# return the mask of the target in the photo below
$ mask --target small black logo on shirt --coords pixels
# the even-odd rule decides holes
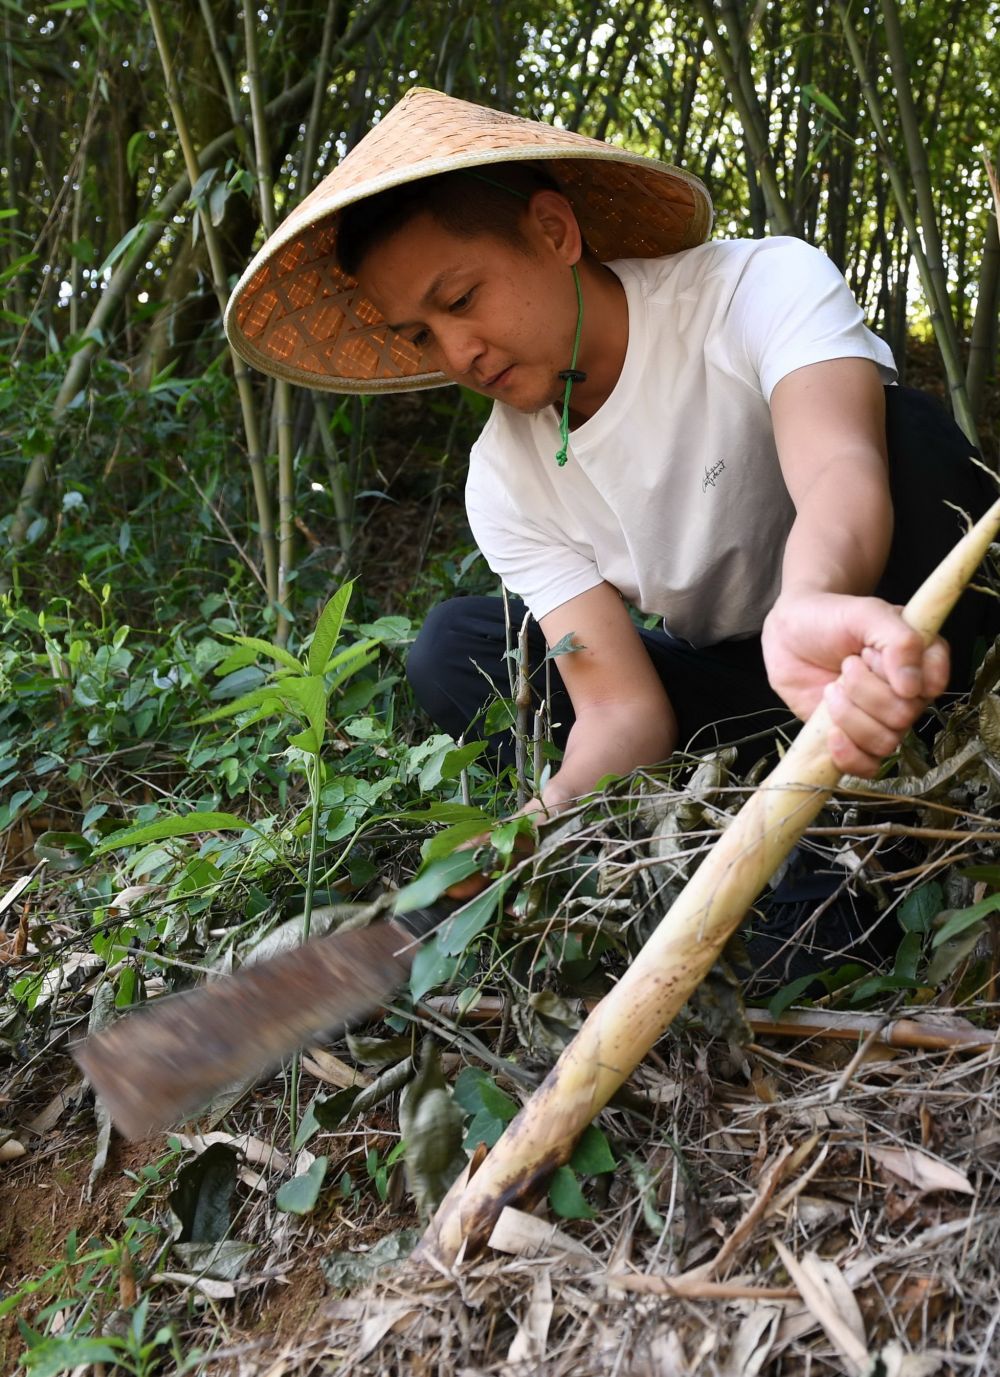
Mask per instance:
[[[710,467],[706,467],[702,485],[702,491],[705,492],[709,486],[714,487],[717,480],[725,469],[724,461],[720,460]]]

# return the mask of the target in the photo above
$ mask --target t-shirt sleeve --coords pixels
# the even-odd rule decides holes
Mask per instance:
[[[868,358],[877,365],[883,384],[896,381],[896,371],[889,347],[864,325],[863,314],[840,272],[825,254],[801,240],[786,236],[761,241],[759,248],[749,256],[731,300],[729,325],[745,343],[746,355],[759,380],[762,393],[768,401],[775,385],[786,375],[803,366],[845,357]]]
[[[555,532],[548,532],[515,507],[510,498],[486,467],[474,449],[465,495],[468,519],[475,540],[488,565],[509,591],[521,597],[537,621],[576,596],[600,584],[603,580],[592,552],[560,539]]]

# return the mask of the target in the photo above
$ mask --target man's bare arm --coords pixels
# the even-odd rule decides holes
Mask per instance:
[[[940,639],[926,651],[919,636],[906,626],[897,609],[870,595],[884,569],[893,530],[884,435],[884,393],[875,365],[864,359],[841,359],[804,367],[783,378],[772,393],[771,408],[781,469],[797,512],[783,560],[781,595],[764,624],[762,637],[769,680],[797,715],[805,719],[824,696],[836,725],[830,737],[831,756],[844,771],[870,776],[927,706],[947,686],[948,650]]]
[[[542,803],[551,810],[592,790],[605,774],[625,774],[638,766],[665,760],[676,746],[677,726],[673,709],[619,593],[606,582],[573,599],[541,619],[541,628],[550,647],[571,633],[580,649],[558,658],[558,668],[573,704],[575,716],[561,767],[543,788]]]

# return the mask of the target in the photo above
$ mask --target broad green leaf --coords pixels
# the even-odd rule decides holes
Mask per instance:
[[[281,646],[276,645],[261,638],[238,635],[232,637],[234,642],[243,647],[255,651],[259,654],[270,658],[292,670],[297,675],[303,673],[303,666],[288,650]]]
[[[337,669],[354,656],[366,654],[370,651],[377,650],[379,644],[377,640],[369,638],[355,643],[341,650],[328,661],[322,673],[327,674]]]
[[[459,851],[426,865],[415,880],[400,890],[396,897],[395,912],[401,914],[433,904],[449,886],[458,882],[479,871],[479,864],[473,851]]]
[[[863,981],[852,993],[850,1001],[852,1005],[861,1003],[875,995],[895,990],[910,990],[919,988],[920,981],[906,977],[890,974],[872,976],[868,979]]]
[[[328,1158],[322,1155],[314,1160],[305,1174],[297,1176],[286,1182],[280,1187],[276,1195],[275,1202],[278,1209],[288,1213],[303,1215],[309,1213],[314,1207],[318,1199],[320,1190],[328,1168]]]
[[[488,832],[490,825],[489,817],[477,811],[477,816],[454,824],[428,839],[421,848],[425,863],[453,854],[461,847]]]
[[[416,951],[410,977],[410,989],[413,1000],[418,1001],[431,989],[447,983],[453,978],[458,968],[460,958],[450,957],[442,953],[434,937],[424,942]]]
[[[568,1165],[579,1175],[590,1176],[606,1173],[614,1170],[617,1164],[603,1132],[596,1125],[592,1124],[585,1129]]]
[[[484,1109],[495,1117],[505,1122],[511,1121],[517,1115],[519,1107],[511,1097],[497,1087],[493,1081],[489,1080],[481,1088],[481,1098]]]
[[[54,831],[46,831],[36,838],[33,849],[36,857],[48,861],[50,870],[71,871],[80,869],[89,862],[92,852],[91,844],[81,835],[77,833]]]
[[[933,881],[920,887],[906,897],[898,908],[898,919],[901,925],[907,932],[922,933],[928,932],[934,919],[941,910],[943,899],[943,890],[939,883]]]
[[[122,847],[144,845],[148,842],[218,830],[245,830],[247,823],[234,815],[222,812],[193,812],[185,815],[159,819],[151,823],[123,829],[112,833],[95,847],[93,853],[94,857]]]
[[[324,607],[317,624],[308,653],[308,667],[310,674],[321,675],[325,672],[339,637],[345,615],[353,590],[353,581],[347,581],[333,596]]]
[[[442,951],[449,955],[457,956],[462,954],[473,940],[492,922],[501,916],[504,893],[508,885],[502,880],[471,900],[457,913],[443,924],[438,933],[438,941]]]
[[[328,1131],[336,1130],[346,1118],[363,1087],[359,1085],[338,1090],[332,1095],[315,1101],[313,1105],[313,1114],[320,1127]]]
[[[137,972],[134,966],[128,965],[123,968],[119,977],[117,990],[115,998],[115,1007],[120,1010],[132,1007],[136,1001],[136,994],[138,982]]]
[[[968,928],[995,912],[1000,911],[1000,892],[988,896],[979,902],[963,909],[955,911],[934,936],[932,945],[936,948],[962,933]]]
[[[348,680],[377,659],[379,651],[377,643],[361,642],[334,658],[328,673],[332,674],[329,691],[341,690]]]
[[[455,778],[486,750],[487,743],[483,741],[472,741],[447,753],[441,765],[440,775],[442,780],[449,780]]]
[[[768,1011],[772,1019],[778,1020],[782,1013],[792,1005],[818,977],[811,974],[793,980],[781,988],[768,1003]]]
[[[311,726],[298,733],[291,735],[288,739],[289,744],[309,755],[318,756],[321,751],[322,743],[317,741],[315,730]]]
[[[326,730],[327,696],[323,676],[312,674],[298,678],[284,680],[276,687],[289,710],[305,716],[315,736],[317,753],[321,750]]]
[[[481,1142],[489,1148],[493,1148],[506,1129],[506,1121],[491,1114],[486,1109],[480,1109],[473,1117],[467,1128],[463,1144],[467,1151],[473,1151]]]
[[[900,942],[895,959],[892,973],[894,977],[916,983],[918,967],[923,947],[923,939],[921,931],[907,931]]]
[[[478,1067],[464,1067],[456,1079],[453,1089],[453,1097],[466,1113],[475,1115],[483,1106],[482,1093],[483,1085],[492,1085],[491,1078]]]
[[[591,1219],[595,1217],[594,1212],[584,1198],[577,1177],[569,1166],[561,1166],[556,1170],[551,1181],[548,1196],[551,1206],[556,1215],[565,1219]]]
[[[177,1242],[218,1243],[227,1236],[231,1222],[231,1203],[237,1180],[239,1154],[230,1144],[214,1143],[179,1172],[169,1199],[170,1206],[182,1226]]]

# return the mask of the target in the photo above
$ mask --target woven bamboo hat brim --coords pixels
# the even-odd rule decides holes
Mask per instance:
[[[226,314],[226,331],[235,349],[259,370],[316,389],[350,393],[396,392],[441,385],[448,379],[430,368],[419,348],[389,330],[379,312],[359,291],[356,281],[339,269],[335,251],[340,210],[350,204],[397,185],[445,172],[509,161],[541,162],[571,202],[590,250],[601,260],[661,256],[704,242],[712,226],[712,204],[706,188],[696,177],[657,161],[581,135],[461,101],[429,89],[413,88],[291,213],[260,250],[234,290]]]

